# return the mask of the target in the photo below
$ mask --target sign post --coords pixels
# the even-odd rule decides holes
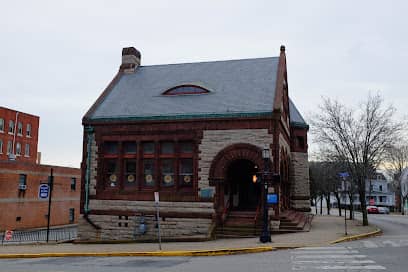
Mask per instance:
[[[161,235],[160,224],[159,207],[159,192],[154,192],[155,205],[156,209],[157,224],[158,228],[158,235],[159,245],[159,249],[162,250],[161,241]]]

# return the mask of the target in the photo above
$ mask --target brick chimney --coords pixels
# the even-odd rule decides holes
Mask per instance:
[[[136,48],[132,47],[127,47],[122,49],[122,63],[119,69],[125,73],[134,73],[137,68],[140,64],[141,60],[141,54]]]

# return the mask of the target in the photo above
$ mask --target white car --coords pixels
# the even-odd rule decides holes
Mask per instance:
[[[390,210],[389,212],[389,208],[385,207],[378,207],[378,212],[381,214],[389,214]]]

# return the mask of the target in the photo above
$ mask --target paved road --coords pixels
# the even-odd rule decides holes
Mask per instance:
[[[300,249],[279,251],[257,254],[214,257],[188,257],[161,258],[131,257],[109,258],[53,258],[0,260],[0,271],[103,271],[113,271],[117,272],[128,271],[147,271],[151,272],[162,271],[196,271],[200,272],[223,271],[229,272],[248,271],[254,272],[259,271],[346,271],[381,271],[404,272],[408,271],[408,217],[389,215],[369,215],[370,222],[375,224],[382,228],[384,232],[383,236],[326,247]]]

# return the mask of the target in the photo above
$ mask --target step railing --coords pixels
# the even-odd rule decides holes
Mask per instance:
[[[6,240],[4,236],[6,236],[4,232],[0,233],[1,245],[12,244],[18,244],[41,243],[45,243],[47,239],[47,229],[39,229],[37,230],[19,230],[13,231],[13,233],[10,240]],[[77,226],[68,226],[70,227],[52,228],[49,231],[49,242],[60,242],[69,241],[73,240],[77,238]]]

